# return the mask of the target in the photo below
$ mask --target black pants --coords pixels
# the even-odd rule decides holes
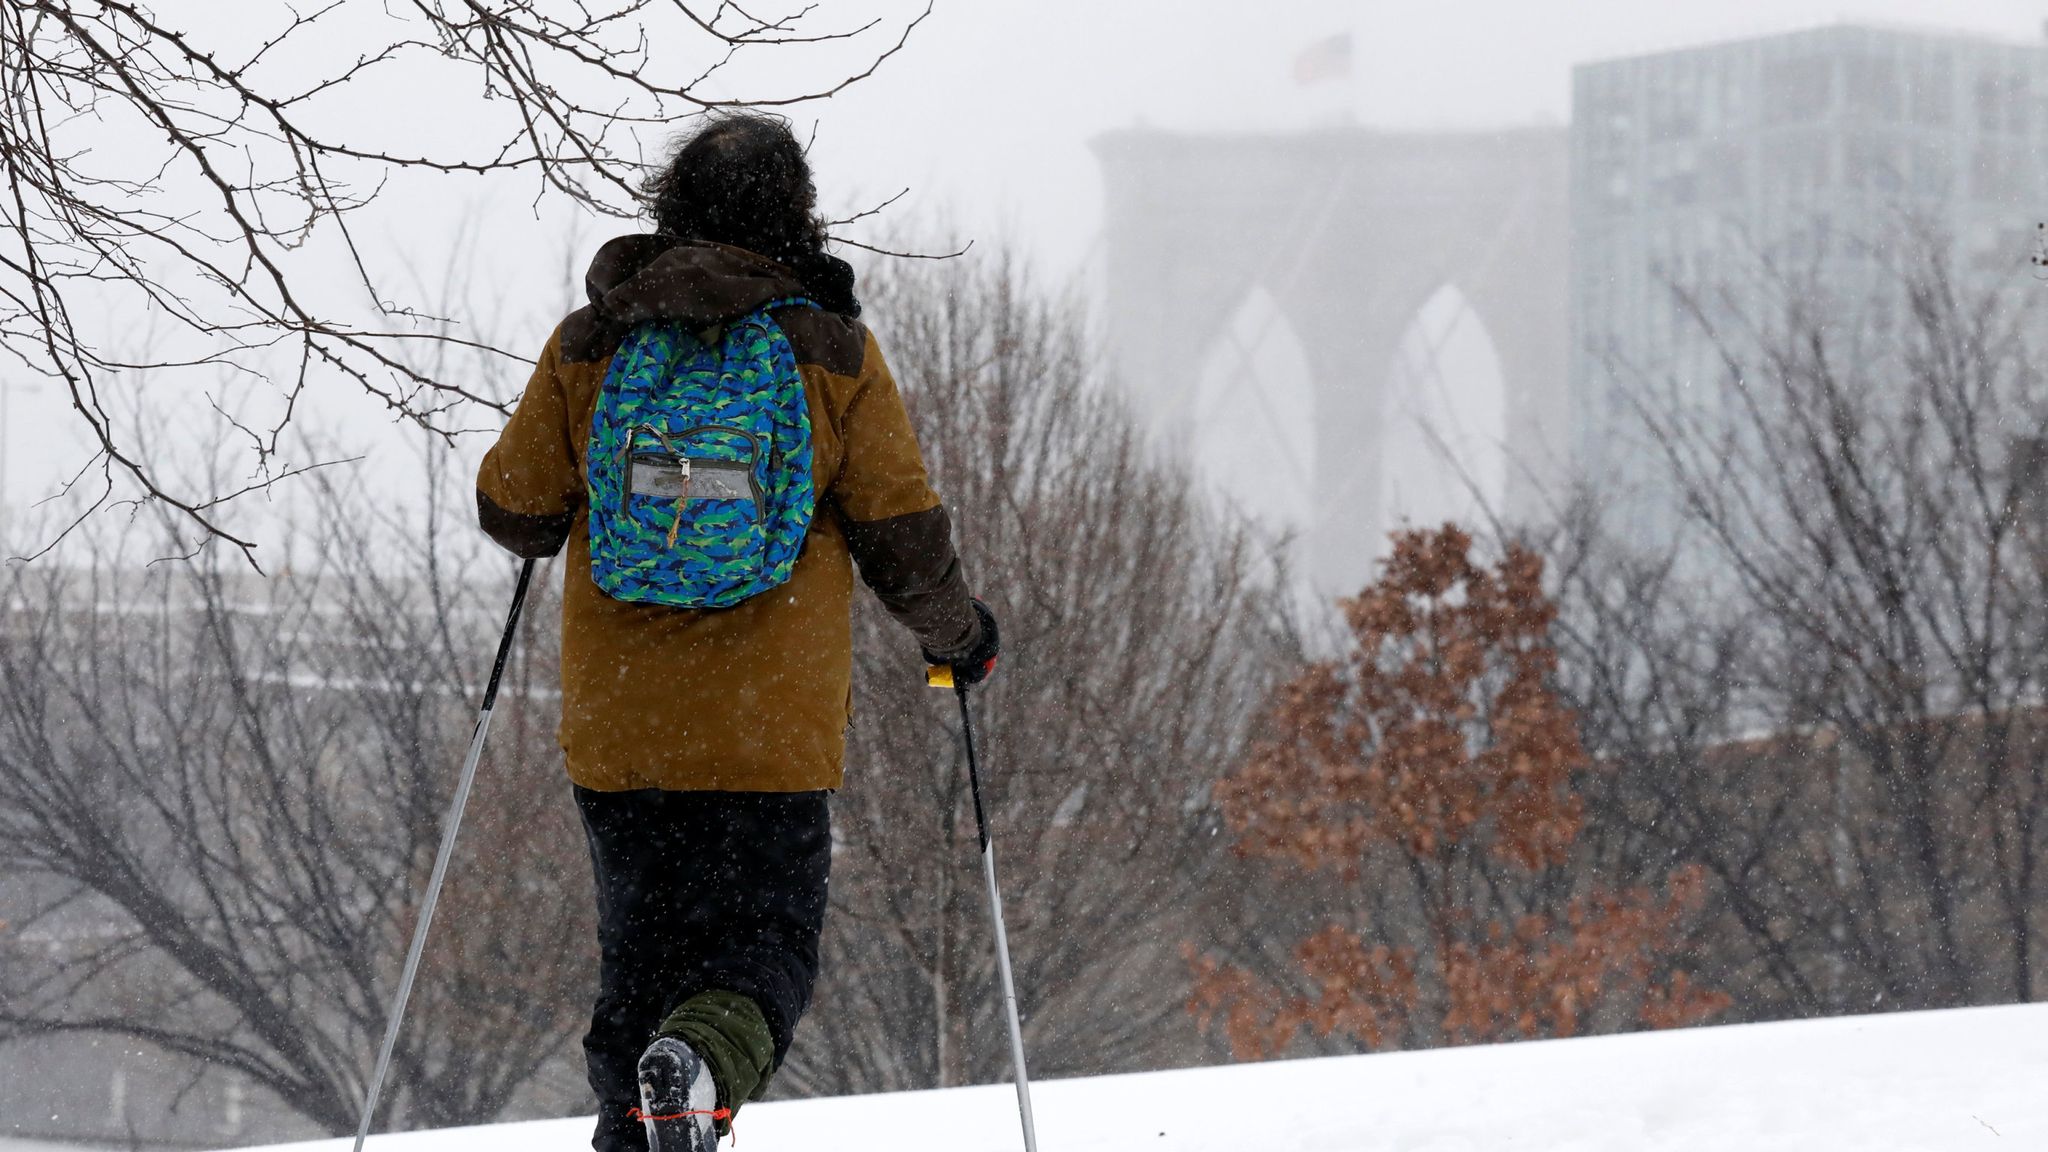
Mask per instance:
[[[773,1035],[775,1067],[787,1054],[794,1028],[809,1005],[819,965],[818,943],[826,904],[830,856],[829,793],[670,792],[657,790],[598,792],[575,787],[595,873],[601,958],[599,995],[584,1043],[589,1079],[601,1108],[595,1146],[601,1152],[629,1152],[646,1147],[642,1127],[627,1114],[638,1102],[637,1061],[664,1019],[679,1004],[703,991],[726,990],[745,994],[759,1006]]]

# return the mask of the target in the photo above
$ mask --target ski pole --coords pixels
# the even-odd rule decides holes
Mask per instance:
[[[444,825],[443,833],[401,975],[400,984],[389,1013],[387,1026],[365,1101],[353,1150],[362,1152],[389,1067],[458,832],[486,738],[501,680],[508,661],[535,562],[526,558],[519,574],[503,635],[498,648],[468,753]]]
[[[959,705],[980,849],[989,898],[1013,1060],[1020,1115],[1026,1152],[1037,1152],[1034,1122],[1019,1013],[992,843],[979,784],[977,751],[969,701],[969,685],[954,681],[950,668],[940,667],[929,670],[928,682],[937,687],[954,686]]]

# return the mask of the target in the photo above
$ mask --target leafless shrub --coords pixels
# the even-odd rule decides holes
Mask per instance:
[[[441,520],[395,532],[361,490],[321,482],[309,503],[319,530],[280,576],[260,580],[210,549],[195,560],[138,570],[112,549],[79,566],[11,566],[0,625],[0,868],[70,895],[0,933],[13,958],[0,969],[0,1040],[76,1032],[112,1035],[243,1076],[327,1131],[352,1131],[502,614],[511,565],[477,545],[456,546]],[[489,1120],[580,1030],[592,931],[580,836],[558,779],[549,612],[536,604],[517,658],[394,1071],[381,1122],[438,1125]],[[53,944],[28,951],[27,931]]]
[[[871,310],[907,397],[937,486],[948,502],[974,585],[1004,622],[1003,668],[973,699],[987,752],[987,787],[1034,1072],[1064,1076],[1184,1062],[1202,1049],[1181,1009],[1188,981],[1179,947],[1197,931],[1206,890],[1227,863],[1208,790],[1245,748],[1251,714],[1290,650],[1268,561],[1246,537],[1208,517],[1187,476],[1154,451],[1103,380],[1075,306],[1042,293],[1012,264],[991,259],[885,267],[868,285]],[[782,1083],[809,1094],[997,1081],[1009,1074],[986,908],[952,694],[925,689],[916,651],[880,612],[863,609],[856,622],[856,696],[847,785],[835,804],[837,851],[824,981]]]
[[[1735,1011],[1752,1017],[2033,999],[2039,995],[2043,852],[2048,846],[2048,717],[2042,706],[2048,579],[2040,429],[2048,422],[2048,388],[2024,309],[2006,288],[1959,276],[1943,243],[1918,237],[1849,300],[1810,278],[1766,271],[1768,303],[1694,288],[1683,302],[1719,352],[1718,408],[1683,403],[1646,382],[1639,406],[1681,506],[1681,529],[1661,554],[1619,540],[1590,514],[1565,524],[1548,546],[1562,577],[1565,687],[1588,721],[1588,747],[1617,767],[1599,826],[1615,868],[1662,856],[1700,863],[1714,879],[1702,946],[1715,954],[1706,978],[1737,992]]]

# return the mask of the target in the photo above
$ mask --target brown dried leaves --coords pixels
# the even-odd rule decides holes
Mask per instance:
[[[1353,1036],[1370,1048],[1575,1034],[1599,1005],[1633,1000],[1636,1020],[1653,1028],[1695,1022],[1723,1008],[1726,997],[1694,987],[1683,971],[1664,977],[1672,944],[1702,895],[1697,874],[1674,874],[1661,897],[1646,886],[1619,891],[1581,882],[1559,908],[1545,906],[1538,881],[1566,869],[1586,818],[1571,778],[1592,768],[1580,742],[1576,718],[1549,687],[1557,658],[1548,635],[1556,610],[1542,588],[1542,560],[1515,546],[1491,567],[1473,561],[1470,534],[1449,524],[1438,530],[1399,532],[1381,578],[1342,606],[1354,642],[1345,661],[1311,665],[1276,694],[1267,716],[1267,735],[1217,792],[1241,853],[1360,882],[1374,858],[1391,860],[1412,883],[1424,940],[1408,944],[1371,943],[1342,924],[1331,924],[1297,947],[1296,992],[1274,987],[1247,971],[1189,952],[1195,980],[1189,1008],[1204,1029],[1220,1025],[1240,1058],[1280,1052],[1302,1029]]]

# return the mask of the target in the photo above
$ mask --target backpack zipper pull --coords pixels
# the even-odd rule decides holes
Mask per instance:
[[[672,551],[675,546],[684,511],[685,502],[688,498],[691,480],[691,466],[687,457],[678,457],[681,470],[681,488],[675,504],[675,514],[668,534],[666,547]]]

